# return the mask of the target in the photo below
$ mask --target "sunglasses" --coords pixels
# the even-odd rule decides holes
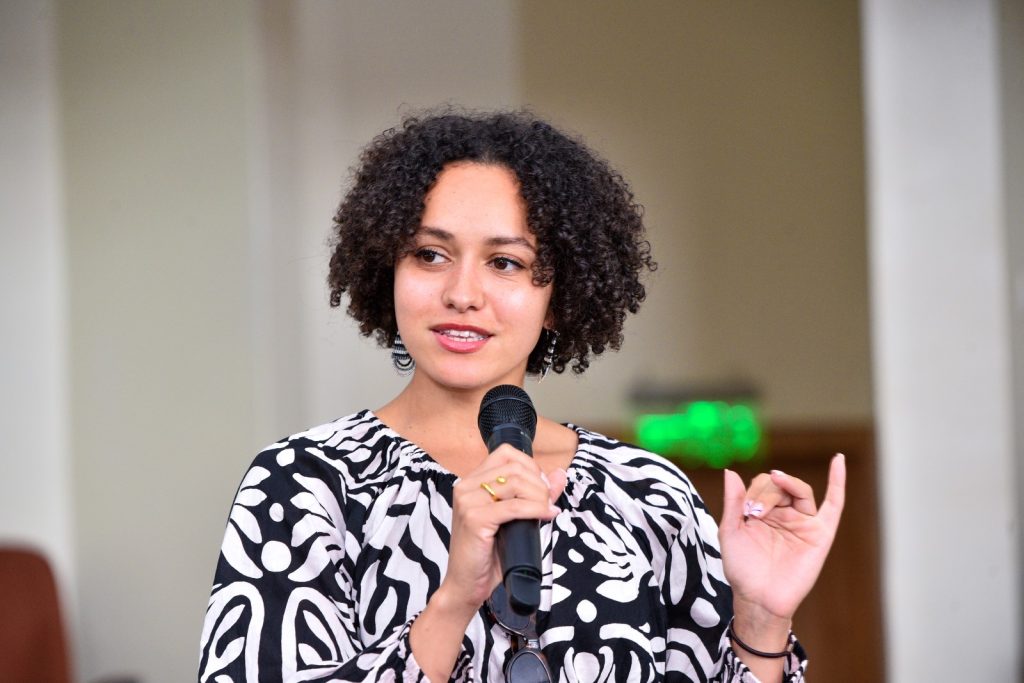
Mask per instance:
[[[512,644],[512,656],[506,664],[503,671],[506,683],[553,683],[553,678],[545,657],[540,649],[536,626],[536,613],[524,616],[516,613],[509,604],[508,597],[503,585],[499,584],[487,601],[488,613],[491,619],[507,633]]]

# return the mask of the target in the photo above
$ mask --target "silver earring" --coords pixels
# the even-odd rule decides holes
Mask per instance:
[[[394,366],[400,375],[408,375],[415,369],[415,362],[408,352],[399,334],[396,332],[391,351],[391,358]]]
[[[556,330],[550,329],[546,331],[548,338],[548,345],[542,360],[540,370],[540,377],[538,381],[543,380],[551,369],[553,365],[555,356],[555,350],[558,334]]]

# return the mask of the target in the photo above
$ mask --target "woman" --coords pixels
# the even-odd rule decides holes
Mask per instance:
[[[721,530],[683,474],[660,457],[575,426],[538,419],[532,458],[506,444],[489,454],[476,424],[482,396],[497,384],[523,385],[526,375],[586,371],[591,356],[620,347],[625,314],[636,312],[645,294],[639,275],[653,267],[638,208],[624,180],[581,144],[526,114],[442,115],[411,120],[377,138],[364,153],[354,181],[335,218],[336,242],[329,276],[332,306],[349,297],[348,312],[392,354],[396,369],[412,372],[408,386],[390,402],[290,437],[263,450],[243,480],[232,509],[202,636],[200,681],[517,680],[547,672],[519,659],[545,660],[554,681],[803,680],[804,657],[790,632],[791,617],[818,575],[838,525],[846,474],[841,456],[833,460],[825,503],[818,511],[809,486],[780,472],[758,476],[747,491],[736,473],[727,472]],[[517,621],[502,602],[494,536],[503,522],[539,519],[543,573],[540,608],[531,619]]]

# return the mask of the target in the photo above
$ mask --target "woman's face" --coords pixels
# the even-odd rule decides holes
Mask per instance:
[[[523,384],[529,354],[536,345],[547,316],[553,286],[533,285],[532,267],[536,259],[536,240],[527,227],[526,208],[513,173],[504,167],[461,161],[445,167],[426,196],[424,212],[411,252],[399,260],[395,267],[394,296],[397,321],[402,340],[416,362],[416,379],[427,379],[445,387],[465,390],[486,389],[499,384]]]

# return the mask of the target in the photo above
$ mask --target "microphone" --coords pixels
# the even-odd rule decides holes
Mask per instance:
[[[519,520],[508,521],[498,528],[496,544],[506,594],[510,605],[518,615],[530,615],[539,608],[541,573],[540,546],[538,520]],[[525,391],[514,385],[500,385],[489,390],[482,400],[478,418],[478,426],[490,454],[505,442],[532,457],[532,441],[536,431],[537,416],[531,400]]]

